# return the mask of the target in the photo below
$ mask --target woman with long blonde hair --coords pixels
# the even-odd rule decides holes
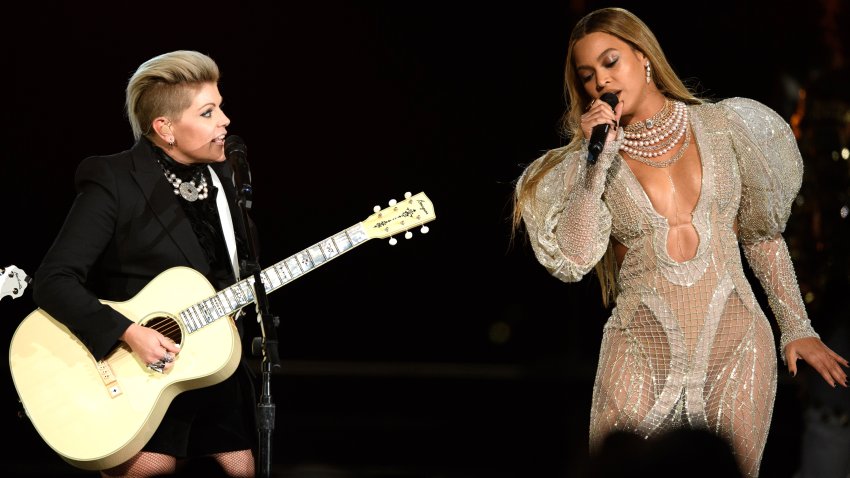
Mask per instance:
[[[742,97],[711,103],[695,96],[676,75],[650,28],[631,12],[620,8],[603,8],[584,16],[572,30],[566,59],[565,88],[569,105],[563,126],[570,138],[568,145],[550,150],[530,164],[516,182],[514,216],[515,230],[524,230],[538,261],[554,276],[565,282],[577,282],[595,267],[602,287],[604,303],[615,305],[604,329],[591,407],[590,445],[593,452],[612,431],[632,431],[648,438],[676,428],[710,429],[729,442],[744,474],[757,477],[770,424],[777,381],[773,331],[745,275],[741,251],[763,287],[780,330],[779,351],[791,374],[796,374],[798,359],[806,360],[829,384],[847,386],[846,360],[821,343],[808,318],[782,232],[801,181],[803,163],[795,139],[787,123],[768,106]],[[589,153],[588,143],[596,128],[607,125],[608,132],[600,154]],[[616,101],[599,101],[605,94],[615,95]]]

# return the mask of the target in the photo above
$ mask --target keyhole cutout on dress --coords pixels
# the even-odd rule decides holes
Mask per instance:
[[[693,214],[698,204],[702,190],[703,173],[701,159],[695,144],[691,144],[679,161],[665,168],[655,168],[630,159],[626,162],[643,190],[656,214],[666,219],[668,227],[666,249],[668,257],[677,262],[685,262],[695,257],[700,243],[699,235],[693,223]]]

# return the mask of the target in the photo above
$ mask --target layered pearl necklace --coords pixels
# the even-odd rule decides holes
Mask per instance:
[[[673,164],[683,156],[690,143],[690,129],[688,125],[688,111],[686,106],[683,102],[666,99],[664,105],[660,111],[646,120],[634,122],[624,127],[624,141],[620,149],[629,154],[631,158],[649,166],[657,168],[665,168]],[[671,157],[663,161],[655,161],[648,159],[661,156],[672,150],[684,136],[685,140],[679,150]]]

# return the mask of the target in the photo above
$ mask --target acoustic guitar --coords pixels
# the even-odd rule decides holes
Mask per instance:
[[[9,358],[13,381],[26,414],[43,440],[68,463],[81,469],[100,470],[121,464],[141,450],[157,428],[171,401],[182,391],[209,386],[223,381],[234,372],[241,359],[241,341],[231,316],[255,300],[255,281],[253,275],[217,292],[202,274],[188,267],[175,267],[162,272],[133,297],[125,302],[102,301],[140,325],[154,328],[181,345],[181,351],[170,373],[153,373],[125,344],[121,344],[102,360],[97,361],[69,329],[41,309],[34,310],[18,326],[11,341]],[[263,270],[259,275],[266,293],[276,290],[371,239],[391,237],[390,244],[397,242],[394,235],[412,229],[436,219],[433,205],[424,193],[413,195],[406,193],[404,199],[376,212],[366,219]]]

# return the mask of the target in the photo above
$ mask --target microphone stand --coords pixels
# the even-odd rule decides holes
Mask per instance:
[[[249,224],[248,211],[251,207],[253,190],[249,179],[246,183],[244,178],[249,178],[251,173],[241,175],[238,169],[243,167],[247,169],[247,164],[236,164],[234,168],[237,187],[238,203],[242,212],[243,230],[247,239],[249,251],[249,259],[240,261],[240,268],[244,274],[251,274],[254,278],[254,291],[257,304],[257,311],[262,337],[255,337],[252,342],[252,353],[256,356],[262,354],[261,371],[262,378],[260,399],[257,405],[257,415],[259,439],[258,468],[260,478],[267,478],[271,477],[272,449],[272,432],[275,420],[275,405],[272,401],[271,390],[271,376],[273,367],[280,367],[276,329],[279,323],[278,317],[270,313],[266,291],[261,279],[259,263],[253,235]]]

